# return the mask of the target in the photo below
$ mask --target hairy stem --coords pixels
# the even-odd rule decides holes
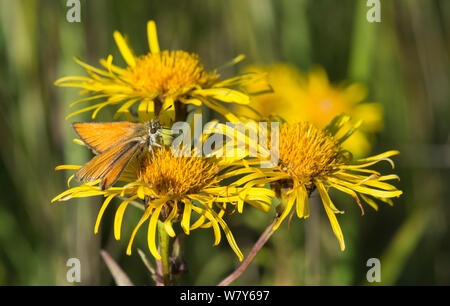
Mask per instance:
[[[264,245],[266,243],[273,233],[273,227],[278,219],[275,219],[265,230],[253,247],[247,257],[243,261],[238,268],[218,284],[218,286],[227,286],[239,277],[247,268],[257,254]]]

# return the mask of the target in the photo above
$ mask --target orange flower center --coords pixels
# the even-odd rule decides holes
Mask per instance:
[[[317,128],[310,123],[304,122],[291,124],[284,124],[281,128],[280,132],[279,151],[280,164],[285,171],[299,179],[303,183],[307,183],[314,179],[328,174],[335,169],[339,162],[339,146],[333,137],[327,134],[322,130]]]
[[[170,150],[162,149],[155,149],[154,154],[150,152],[144,154],[139,161],[139,167],[137,167],[138,177],[144,182],[148,184],[160,195],[174,195],[182,197],[188,194],[200,193],[202,189],[214,182],[219,168],[214,164],[201,157],[197,157],[173,156]]]
[[[219,77],[215,72],[209,73],[205,72],[204,67],[199,62],[198,55],[185,52],[180,50],[176,51],[170,51],[166,50],[159,53],[151,53],[141,56],[136,59],[136,66],[128,68],[125,75],[127,80],[138,90],[142,91],[148,94],[156,94],[160,96],[168,94],[182,94],[196,86],[201,87],[210,82],[215,80]]]

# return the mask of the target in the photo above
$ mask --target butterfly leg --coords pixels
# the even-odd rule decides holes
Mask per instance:
[[[144,205],[145,209],[147,209],[149,205],[150,199],[150,197],[146,195],[144,198]]]

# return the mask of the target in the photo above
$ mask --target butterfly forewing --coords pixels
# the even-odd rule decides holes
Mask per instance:
[[[84,143],[88,146],[97,154],[102,153],[123,142],[125,142],[135,136],[141,126],[139,123],[127,122],[94,123],[76,122],[72,124],[75,131]]]
[[[135,140],[131,140],[119,144],[96,156],[75,173],[75,179],[84,182],[89,182],[102,179],[99,186],[101,190],[105,190],[115,183],[123,171],[140,147],[139,141]]]

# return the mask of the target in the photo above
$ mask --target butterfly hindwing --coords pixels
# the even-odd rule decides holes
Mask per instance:
[[[101,179],[100,186],[99,184],[101,190],[105,190],[115,183],[123,171],[140,147],[140,143],[134,139],[120,144],[119,144],[96,156],[75,173],[75,179],[82,182],[89,182]]]

